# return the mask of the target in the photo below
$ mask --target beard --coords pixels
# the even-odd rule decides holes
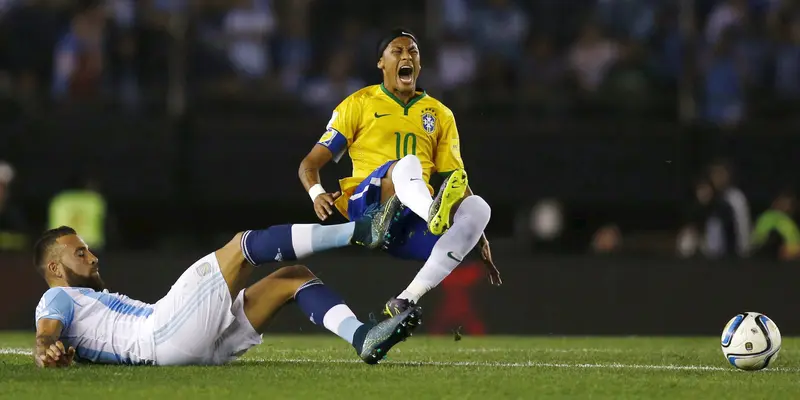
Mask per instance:
[[[70,287],[81,287],[88,288],[92,289],[96,291],[101,291],[105,289],[105,284],[99,275],[100,274],[94,274],[87,276],[82,276],[77,274],[68,268],[64,268],[66,281]]]

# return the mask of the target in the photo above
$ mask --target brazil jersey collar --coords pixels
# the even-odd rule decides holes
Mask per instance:
[[[422,92],[409,100],[408,104],[404,104],[399,98],[389,91],[385,87],[383,83],[381,83],[380,86],[381,89],[387,96],[393,100],[404,109],[404,115],[408,115],[409,109],[417,102],[426,96],[427,94],[425,90],[422,90]]]

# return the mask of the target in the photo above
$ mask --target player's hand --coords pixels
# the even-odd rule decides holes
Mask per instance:
[[[491,250],[488,239],[483,235],[479,243],[481,250],[481,256],[486,267],[488,271],[488,277],[489,283],[495,286],[499,286],[502,285],[502,280],[500,274],[493,261],[492,257]]]
[[[341,196],[341,192],[339,191],[333,193],[324,193],[317,196],[314,200],[314,208],[316,213],[318,217],[321,221],[325,221],[329,216],[333,215],[334,208],[334,204],[335,200]]]
[[[36,364],[40,367],[46,368],[65,367],[72,365],[75,354],[75,349],[73,346],[66,349],[61,341],[57,341],[56,343],[52,344],[43,351],[40,351],[36,359]]]

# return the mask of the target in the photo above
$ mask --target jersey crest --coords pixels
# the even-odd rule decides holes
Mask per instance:
[[[433,108],[427,108],[423,110],[421,120],[423,129],[426,133],[431,134],[435,133],[436,127],[436,121],[437,123],[435,111]]]

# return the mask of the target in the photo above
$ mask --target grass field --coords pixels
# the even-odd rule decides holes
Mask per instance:
[[[757,372],[736,371],[721,356],[718,337],[688,338],[481,337],[467,337],[457,342],[451,337],[415,337],[397,347],[382,365],[370,366],[361,363],[350,348],[335,338],[319,336],[266,336],[263,345],[250,351],[241,361],[223,367],[157,367],[83,366],[59,370],[37,370],[27,354],[32,338],[30,334],[0,333],[0,398],[61,398],[76,397],[197,399],[201,398],[316,399],[348,399],[375,398],[396,399],[599,398],[614,399],[637,398],[653,399],[772,398],[797,398],[800,390],[800,339],[785,338],[780,355],[770,369]]]

